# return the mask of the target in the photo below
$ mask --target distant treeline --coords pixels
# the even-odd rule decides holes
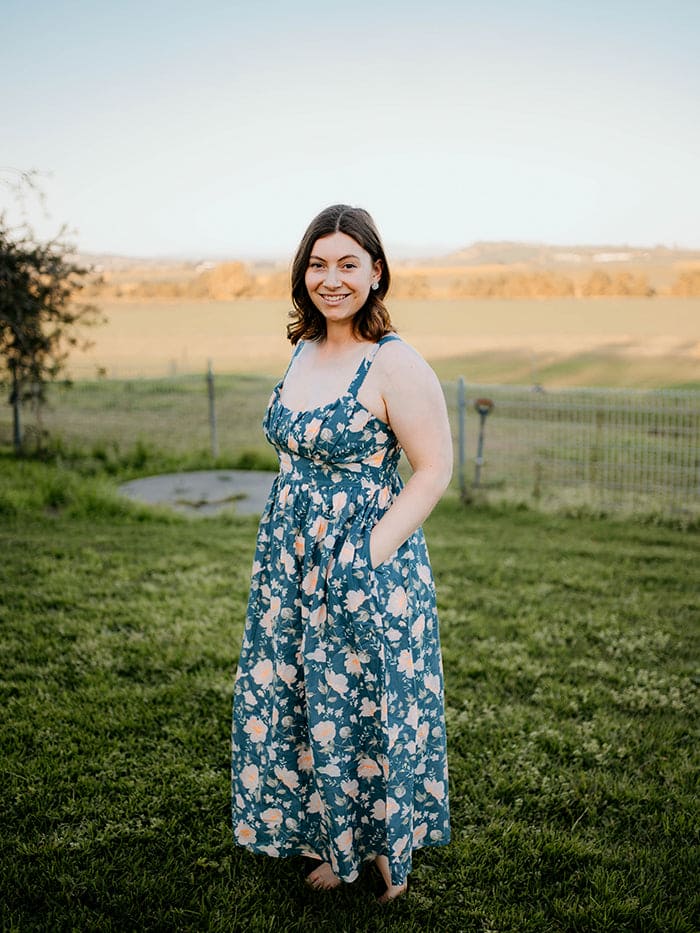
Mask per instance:
[[[393,272],[391,297],[425,299],[597,297],[610,296],[652,296],[700,297],[700,269],[693,268],[678,272],[674,281],[662,288],[653,287],[645,273],[634,271],[608,271],[596,269],[571,275],[545,270],[524,270],[505,267],[502,271],[456,270],[437,274],[399,268]],[[283,299],[289,297],[289,272],[282,269],[260,272],[241,262],[227,262],[189,277],[176,280],[143,280],[112,282],[108,277],[96,278],[89,287],[89,296],[111,299],[195,299],[228,300],[243,298]]]

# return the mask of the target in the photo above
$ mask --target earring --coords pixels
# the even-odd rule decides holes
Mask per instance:
[[[378,290],[379,286],[379,283],[375,281],[375,282],[372,283],[371,288],[374,291]]]

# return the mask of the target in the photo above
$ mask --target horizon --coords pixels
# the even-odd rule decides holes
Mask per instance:
[[[630,251],[637,254],[659,252],[696,254],[700,260],[700,248],[678,244],[671,245],[662,243],[636,245],[629,243],[555,243],[539,241],[497,239],[493,240],[478,240],[455,247],[447,247],[444,252],[425,247],[412,247],[388,243],[383,244],[388,255],[393,262],[406,262],[430,259],[444,259],[479,246],[510,246],[584,252],[602,251]],[[142,262],[170,262],[195,263],[208,261],[262,263],[285,263],[291,261],[292,255],[252,252],[248,253],[204,252],[149,254],[128,254],[78,249],[76,254],[86,257]]]

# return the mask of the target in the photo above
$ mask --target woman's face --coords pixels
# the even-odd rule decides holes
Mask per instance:
[[[312,302],[328,322],[350,321],[366,302],[372,283],[379,280],[381,273],[381,260],[373,262],[369,253],[347,234],[337,232],[316,240],[312,248],[305,276],[305,284]]]

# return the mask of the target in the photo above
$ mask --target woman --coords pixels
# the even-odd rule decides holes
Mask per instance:
[[[379,902],[390,902],[405,891],[413,849],[449,842],[443,688],[434,585],[421,525],[449,483],[452,466],[451,438],[443,394],[435,374],[420,356],[396,335],[383,300],[390,283],[388,263],[371,216],[363,210],[337,204],[316,216],[303,237],[292,268],[293,310],[287,336],[296,347],[286,374],[274,390],[263,423],[267,438],[278,450],[280,468],[259,527],[245,631],[236,680],[232,740],[232,802],[234,838],[241,845],[273,856],[304,855],[308,883],[324,890],[355,880],[364,862],[374,862],[386,885]],[[413,470],[404,488],[396,469],[402,448]]]

